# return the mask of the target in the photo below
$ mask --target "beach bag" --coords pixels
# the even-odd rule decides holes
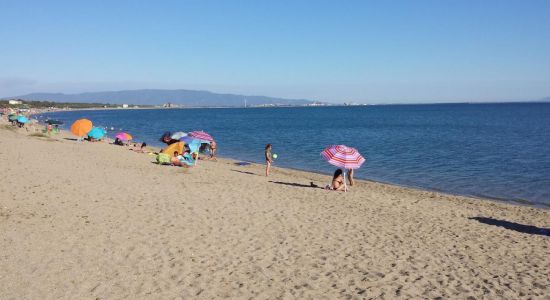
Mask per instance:
[[[156,158],[157,162],[160,164],[171,164],[171,156],[167,154],[163,153],[159,153]]]

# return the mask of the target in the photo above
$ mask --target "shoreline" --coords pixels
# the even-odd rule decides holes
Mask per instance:
[[[483,201],[493,201],[516,205],[533,207],[545,209],[550,209],[550,203],[541,202],[523,199],[502,198],[494,196],[479,194],[474,194],[456,193],[440,189],[403,184],[395,182],[379,180],[362,176],[356,176],[356,179],[372,182],[386,184],[406,188],[415,189],[428,192],[435,192],[455,196],[462,196],[477,199]],[[79,109],[36,113],[32,115],[43,115],[48,113],[52,113],[76,111],[92,111],[99,110],[97,111],[110,110],[119,110],[140,109],[142,108],[137,108],[117,109],[107,108],[105,109]],[[307,169],[288,167],[279,167],[275,166],[275,167],[318,174],[326,175],[328,179],[332,175],[330,174]],[[247,162],[262,165],[261,162],[247,160],[229,156],[219,155],[221,158]],[[162,146],[156,141],[147,144],[162,150]],[[168,109],[187,109],[185,108],[143,108],[146,109],[157,109],[161,110]],[[66,132],[70,133],[65,129]]]
[[[438,194],[442,196],[450,196],[461,197],[475,200],[492,202],[507,205],[550,210],[550,204],[535,202],[527,200],[520,200],[504,199],[482,195],[471,195],[447,192],[447,191],[422,187],[406,185],[367,178],[355,177],[355,181],[391,186],[391,187],[400,188],[422,193],[425,192]],[[296,172],[314,175],[321,175],[327,177],[327,182],[330,181],[331,174],[310,170],[298,168],[273,166],[273,170]],[[222,156],[217,156],[217,158],[235,165],[240,162],[246,162],[263,168],[265,165],[261,163],[253,161],[240,159],[221,155]],[[65,139],[69,139],[75,136],[67,129],[59,129],[59,135]],[[162,148],[155,143],[146,147],[154,152],[159,152]],[[107,137],[98,143],[102,143],[111,145],[113,140],[111,137]],[[38,124],[43,127],[42,130],[46,128],[40,121]],[[37,113],[35,114],[31,114],[30,116],[41,114],[44,113]],[[127,146],[121,149],[128,149]],[[89,109],[81,109],[85,111]]]
[[[267,179],[262,165],[237,166],[234,160],[202,161],[192,169],[153,164],[154,157],[104,143],[75,142],[65,131],[51,138],[29,131],[2,126],[0,130],[0,161],[6,176],[0,183],[0,190],[4,196],[0,201],[0,230],[3,242],[0,263],[0,294],[8,298],[102,298],[285,298],[468,298],[545,298],[549,287],[550,210],[477,199],[360,180],[347,193],[324,190],[322,186],[329,178],[325,175],[276,167]]]

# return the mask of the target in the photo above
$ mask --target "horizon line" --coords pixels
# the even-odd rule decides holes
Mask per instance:
[[[138,89],[129,89],[105,90],[69,93],[65,92],[32,92],[16,96],[4,96],[0,97],[0,100],[11,100],[33,94],[50,94],[75,95],[97,93],[129,92],[132,91],[183,91],[202,92],[220,95],[227,95],[249,97],[259,97],[276,98],[286,100],[304,100],[314,102],[319,102],[336,105],[343,105],[348,103],[353,104],[386,105],[407,104],[466,104],[485,103],[523,103],[546,102],[550,101],[550,96],[539,98],[541,99],[497,99],[473,101],[471,100],[444,100],[440,102],[436,100],[428,100],[425,102],[419,102],[417,101],[405,102],[409,100],[390,100],[382,102],[378,102],[370,100],[315,100],[308,98],[298,98],[261,95],[248,95],[225,92],[215,92],[207,90],[178,88],[173,89],[151,88],[140,88]],[[48,101],[50,100],[26,100],[29,101]],[[68,103],[84,103],[82,102],[65,102]],[[59,101],[49,101],[51,102],[57,102]]]

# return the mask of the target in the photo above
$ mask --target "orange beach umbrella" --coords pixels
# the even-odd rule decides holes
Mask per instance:
[[[93,125],[91,121],[87,119],[79,119],[72,124],[70,129],[73,134],[80,137],[87,135],[88,132],[92,129]]]

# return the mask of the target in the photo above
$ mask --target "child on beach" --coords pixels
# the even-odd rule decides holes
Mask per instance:
[[[354,170],[352,169],[348,169],[348,175],[349,185],[352,186],[354,185],[354,180],[353,176]]]
[[[210,159],[215,161],[217,160],[216,157],[217,145],[215,141],[212,141],[210,145]]]
[[[272,162],[272,157],[271,152],[272,146],[271,144],[267,144],[265,147],[265,151],[266,167],[266,177],[269,176],[269,173]]]

